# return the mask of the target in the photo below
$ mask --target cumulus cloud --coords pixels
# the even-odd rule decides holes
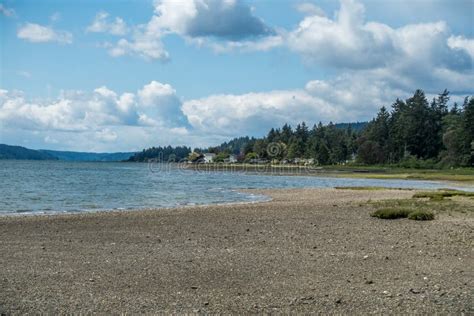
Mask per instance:
[[[324,11],[319,7],[312,3],[307,2],[303,2],[296,5],[297,12],[298,11],[304,14],[314,16],[324,16],[326,15]]]
[[[179,127],[186,127],[187,122],[180,109],[181,103],[174,90],[171,86],[154,81],[145,86],[135,94],[126,92],[120,95],[104,86],[98,88],[91,92],[75,91],[63,91],[56,100],[48,102],[32,102],[26,99],[22,92],[1,90],[0,97],[0,121],[3,126],[15,126],[23,129],[42,130],[60,130],[69,131],[102,130],[106,127],[123,125],[136,126],[144,125],[143,118],[147,118],[146,125],[161,126],[170,128]]]
[[[238,40],[250,37],[260,36],[272,34],[273,30],[269,27],[259,18],[254,15],[250,6],[238,0],[232,0],[220,1],[222,0],[186,1],[163,0],[155,2],[156,24],[159,27],[184,36],[195,37],[207,37],[211,36],[228,40]]]
[[[71,33],[65,31],[55,30],[49,26],[44,26],[37,24],[31,23],[27,23],[20,27],[17,32],[17,37],[24,40],[35,43],[52,42],[56,42],[64,44],[71,44],[73,37]]]
[[[472,82],[472,40],[452,35],[446,23],[442,21],[430,23],[410,24],[397,28],[393,28],[385,24],[374,22],[366,22],[364,5],[354,0],[341,0],[341,6],[333,19],[318,14],[306,16],[293,31],[289,32],[286,38],[286,45],[292,50],[300,54],[308,63],[322,65],[344,72],[359,71],[358,76],[368,75],[375,80],[384,80],[392,83],[396,86],[402,85],[406,88],[416,86],[421,82],[429,89],[441,89],[445,87],[467,88],[468,82]]]
[[[474,58],[474,39],[469,39],[463,36],[451,36],[448,40],[448,45],[451,49],[456,50],[463,50],[467,52],[473,60]]]
[[[263,20],[254,15],[252,8],[240,0],[199,0],[183,1],[161,0],[155,2],[154,14],[148,23],[136,26],[130,38],[122,38],[114,44],[107,44],[110,55],[117,57],[125,55],[139,56],[147,60],[166,60],[170,57],[161,40],[169,34],[177,34],[190,43],[209,46],[217,52],[224,52],[232,50],[249,51],[265,51],[282,44],[282,37],[274,30],[265,24]]]
[[[128,32],[128,28],[126,24],[122,18],[118,17],[111,21],[109,19],[109,13],[105,12],[98,12],[95,18],[91,25],[88,26],[86,30],[87,32],[104,33],[108,33],[114,35],[124,35]]]
[[[89,92],[79,91],[63,91],[55,100],[33,101],[29,99],[20,91],[11,91],[0,89],[0,124],[2,128],[2,141],[6,142],[22,144],[23,140],[19,139],[20,135],[44,145],[52,144],[66,148],[78,150],[106,150],[110,148],[123,150],[138,149],[148,146],[159,144],[180,144],[191,143],[195,136],[188,133],[190,126],[181,109],[182,104],[175,91],[170,85],[152,81],[134,93],[128,92],[120,94],[104,86]]]
[[[244,135],[264,135],[270,128],[281,126],[286,123],[296,124],[302,121],[312,124],[321,121],[326,122],[350,122],[369,119],[382,105],[388,106],[398,97],[407,97],[410,93],[400,89],[394,88],[384,81],[372,82],[370,78],[353,74],[347,74],[328,80],[311,80],[303,88],[292,90],[279,90],[238,95],[213,95],[200,99],[185,101],[183,105],[183,111],[193,128],[203,133],[212,133],[229,137]]]

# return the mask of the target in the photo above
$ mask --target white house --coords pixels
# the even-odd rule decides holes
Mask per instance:
[[[204,153],[204,158],[203,156],[204,162],[205,163],[210,163],[214,162],[214,160],[216,156],[216,154],[212,153]]]
[[[233,154],[229,155],[229,157],[225,159],[224,160],[225,163],[235,163],[237,162],[237,158],[236,155],[231,155]]]

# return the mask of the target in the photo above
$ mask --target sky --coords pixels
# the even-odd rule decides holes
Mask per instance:
[[[0,143],[43,149],[86,151],[134,151],[153,146],[180,145],[199,147],[214,145],[238,136],[264,136],[270,128],[304,121],[309,125],[321,122],[350,122],[370,120],[381,106],[389,107],[396,98],[407,98],[417,89],[423,89],[430,98],[448,88],[452,100],[462,102],[463,97],[474,94],[474,0],[314,0],[310,1],[230,0],[84,0],[70,1],[0,0]]]

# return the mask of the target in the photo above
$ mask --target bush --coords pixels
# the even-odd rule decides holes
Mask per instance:
[[[408,219],[415,220],[422,220],[420,221],[428,220],[432,220],[434,219],[434,215],[432,212],[426,211],[415,211],[408,214]]]
[[[380,209],[371,214],[372,217],[376,217],[382,219],[390,219],[407,218],[409,214],[413,212],[414,211],[409,209],[389,208],[383,208],[385,209]]]

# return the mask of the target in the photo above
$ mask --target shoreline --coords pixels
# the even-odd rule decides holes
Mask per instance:
[[[461,185],[474,186],[474,169],[468,174],[462,173],[469,169],[461,170],[462,172],[456,173],[452,170],[442,169],[438,170],[434,169],[409,169],[399,168],[362,166],[348,167],[332,167],[324,166],[320,167],[289,165],[276,165],[264,164],[260,165],[248,164],[223,164],[219,163],[215,164],[178,164],[185,170],[189,170],[213,172],[242,172],[250,174],[283,175],[281,176],[314,176],[344,178],[378,179],[385,180],[393,179],[408,180],[433,181],[447,181]]]
[[[271,195],[272,201],[257,203],[195,206],[145,211],[107,212],[53,216],[0,217],[0,287],[0,313],[69,313],[73,312],[132,313],[213,313],[232,312],[236,313],[307,312],[364,314],[369,313],[472,313],[472,278],[467,277],[474,256],[471,250],[474,226],[472,213],[439,216],[436,220],[428,222],[405,220],[386,221],[369,217],[372,208],[368,201],[410,198],[415,191],[398,190],[278,189],[274,190],[250,190],[255,193]]]
[[[154,207],[141,208],[119,209],[99,209],[70,211],[50,211],[49,213],[35,212],[20,212],[0,213],[0,219],[3,217],[19,217],[42,216],[65,216],[83,214],[108,213],[119,212],[129,212],[152,211],[176,209],[186,208],[219,206],[248,204],[255,204],[267,202],[272,200],[271,196],[258,194],[263,199],[259,200],[251,200],[235,201],[212,203],[194,204],[190,203],[185,205],[162,206]],[[389,187],[379,186],[371,186],[371,188],[376,188],[380,190],[405,190],[414,192],[419,191],[434,191],[446,189],[450,189],[449,186],[453,184],[454,190],[460,190],[467,189],[466,192],[474,192],[474,187],[468,185],[466,186],[462,186],[457,183],[439,180],[439,181],[431,180],[433,181],[426,180],[427,182],[438,183],[443,183],[447,184],[447,188],[428,188],[424,189],[418,188]],[[282,188],[271,188],[251,189],[247,188],[239,189],[230,189],[233,191],[253,195],[253,192],[262,191],[295,190],[300,189],[312,189],[316,190],[333,189],[350,189],[355,187],[353,186],[348,186],[347,188],[343,186],[319,188],[321,187]],[[357,187],[364,188],[368,186],[354,186]],[[414,181],[423,181],[421,180],[411,179]]]

